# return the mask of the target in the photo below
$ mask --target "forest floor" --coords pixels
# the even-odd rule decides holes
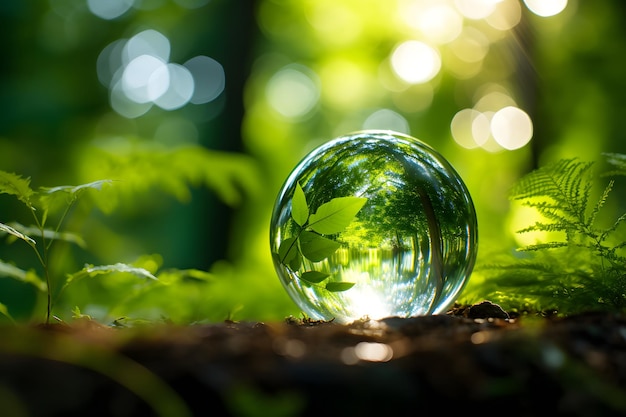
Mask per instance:
[[[416,415],[423,411],[434,415],[466,415],[476,413],[507,416],[599,416],[626,415],[626,316],[595,312],[566,317],[541,314],[511,315],[488,301],[471,306],[457,306],[445,315],[360,321],[347,325],[325,321],[291,318],[276,323],[230,322],[184,326],[156,325],[134,328],[107,327],[90,321],[42,326],[3,327],[0,339],[0,415],[13,417],[134,416],[192,417],[201,416],[371,416]]]

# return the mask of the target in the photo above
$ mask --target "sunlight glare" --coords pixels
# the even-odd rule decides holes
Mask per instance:
[[[366,317],[373,320],[381,319],[387,317],[389,314],[389,308],[385,300],[381,298],[381,295],[372,288],[367,286],[359,286],[358,284],[343,294],[351,300],[347,303],[355,307],[356,316],[353,318],[356,320]],[[365,282],[370,279],[368,273],[362,273],[357,277],[351,278],[348,272],[348,278],[355,282]]]
[[[548,17],[556,15],[562,12],[566,7],[568,3],[568,0],[524,0],[524,2],[530,11],[537,15],[541,17]]]
[[[531,140],[533,132],[533,126],[530,117],[522,110],[516,107],[510,106],[503,108],[495,113],[491,121],[491,131],[494,138],[500,146],[506,149],[511,150],[519,149],[527,144]]]
[[[138,103],[146,103],[155,100],[167,90],[169,82],[169,77],[159,76],[154,76],[167,65],[160,59],[150,55],[141,55],[130,62],[126,67],[122,76],[122,89],[129,99]]]
[[[459,36],[463,27],[463,20],[459,13],[451,7],[445,4],[439,4],[431,6],[418,15],[415,20],[417,28],[421,31],[426,38],[434,43],[441,44],[449,43]]]
[[[496,5],[500,0],[454,0],[454,4],[459,12],[468,19],[475,20],[485,19],[495,11]]]
[[[407,41],[401,44],[393,51],[391,59],[392,67],[395,73],[403,80],[411,84],[416,84],[428,82],[438,74],[441,68],[441,59],[439,53],[432,47],[422,42],[421,41]]]

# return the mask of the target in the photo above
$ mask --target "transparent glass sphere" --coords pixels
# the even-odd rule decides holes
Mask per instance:
[[[468,191],[460,176],[440,154],[424,143],[412,137],[389,131],[361,131],[337,138],[315,149],[300,162],[287,179],[276,200],[270,227],[270,243],[274,264],[281,283],[295,303],[310,317],[347,323],[361,318],[408,317],[445,312],[455,301],[472,271],[477,251],[477,222],[474,206]]]

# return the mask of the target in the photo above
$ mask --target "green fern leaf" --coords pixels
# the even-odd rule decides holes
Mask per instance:
[[[511,198],[515,200],[527,200],[533,198],[549,198],[554,205],[561,208],[563,212],[575,218],[584,218],[584,213],[592,184],[588,180],[588,174],[594,162],[581,162],[576,159],[564,159],[538,169],[526,175],[511,189]]]
[[[591,202],[592,192],[598,178],[592,171],[593,163],[580,161],[576,159],[564,159],[535,170],[519,180],[512,190],[511,198],[528,207],[534,208],[544,218],[518,232],[564,232],[564,239],[537,243],[519,249],[524,255],[513,258],[490,268],[495,275],[486,275],[482,297],[497,301],[509,301],[526,305],[555,307],[562,313],[580,312],[590,308],[624,311],[626,306],[626,257],[624,252],[626,241],[620,227],[626,220],[626,213],[622,214],[605,229],[595,224],[601,211],[605,208],[614,186],[613,178],[601,189],[596,200]],[[606,159],[614,166],[613,175],[626,175],[626,155],[608,154]],[[511,289],[515,293],[507,293],[506,288]]]

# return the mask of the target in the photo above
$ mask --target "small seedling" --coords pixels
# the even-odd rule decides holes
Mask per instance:
[[[326,236],[339,234],[349,226],[368,199],[363,197],[342,197],[334,198],[318,207],[316,212],[312,214],[304,193],[299,183],[296,183],[292,204],[291,216],[298,227],[294,236],[284,239],[279,246],[278,254],[280,262],[295,273],[300,269],[304,258],[312,262],[319,262],[329,257],[342,246],[339,242]],[[330,274],[314,270],[307,270],[297,275],[299,279],[308,285],[320,285],[329,278]],[[322,287],[331,292],[338,292],[345,291],[353,287],[356,283],[350,282],[327,282]]]
[[[67,276],[63,283],[56,277],[51,276],[50,265],[50,250],[53,242],[59,240],[83,246],[84,242],[82,238],[75,234],[61,231],[64,223],[72,208],[84,192],[89,189],[99,190],[103,187],[111,184],[112,180],[102,180],[76,186],[60,186],[52,188],[41,188],[36,192],[30,186],[30,179],[23,178],[17,174],[0,171],[0,194],[6,194],[14,196],[25,206],[32,216],[34,225],[28,226],[17,223],[0,223],[0,232],[8,235],[10,239],[24,241],[33,251],[43,272],[43,279],[33,271],[26,271],[10,263],[0,260],[0,274],[32,284],[40,291],[44,292],[47,298],[46,323],[50,322],[53,306],[53,294],[61,294],[67,286],[78,279],[85,277],[111,273],[129,273],[137,276],[157,280],[148,270],[121,263],[101,266],[86,265],[83,269]],[[58,210],[61,214],[55,226],[51,228],[47,227],[51,214]],[[4,305],[0,304],[0,313],[12,320],[11,316]],[[55,285],[60,287],[57,292],[53,291]]]

